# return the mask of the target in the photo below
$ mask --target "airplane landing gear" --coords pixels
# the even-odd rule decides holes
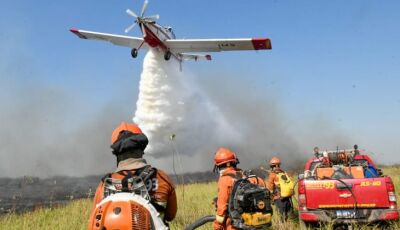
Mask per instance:
[[[166,51],[164,55],[164,59],[167,61],[170,60],[171,54],[172,53],[168,50],[169,51]]]
[[[136,58],[138,54],[138,49],[134,48],[131,50],[131,54],[132,58]]]

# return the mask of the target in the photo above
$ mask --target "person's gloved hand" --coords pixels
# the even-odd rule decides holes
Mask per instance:
[[[224,216],[222,216],[216,215],[216,222],[217,222],[221,224],[223,224],[224,220]]]
[[[216,214],[216,219],[213,224],[213,226],[215,230],[224,230],[224,226],[222,225],[223,221],[223,217],[222,220],[221,224],[218,220],[217,222],[217,217],[221,217],[217,215]]]

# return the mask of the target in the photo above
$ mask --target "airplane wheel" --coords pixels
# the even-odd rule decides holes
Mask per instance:
[[[165,56],[164,54],[164,58],[167,62],[169,59],[170,61],[171,53],[170,51],[166,51]]]
[[[136,58],[138,54],[138,50],[135,48],[134,47],[131,51],[131,56],[134,58]]]

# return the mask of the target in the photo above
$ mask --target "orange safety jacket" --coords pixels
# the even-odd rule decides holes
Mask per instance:
[[[151,183],[151,189],[149,189],[149,194],[151,198],[151,203],[156,206],[160,206],[164,208],[163,212],[165,221],[171,221],[175,218],[177,210],[177,200],[174,186],[171,180],[165,172],[161,170],[156,170],[156,172],[153,176],[148,179]],[[104,184],[102,180],[98,186],[95,193],[94,202],[90,217],[89,224],[92,223],[92,218],[94,218],[93,212],[95,211],[96,206],[104,197]],[[122,180],[129,171],[133,174],[140,168],[135,168],[137,169],[125,170],[117,171],[111,174],[111,178],[118,179]],[[129,164],[128,167],[125,163],[124,167],[118,167],[121,169],[125,169],[129,168]],[[142,165],[146,166],[146,164],[142,164]]]
[[[214,230],[230,230],[236,229],[231,225],[231,221],[228,217],[228,207],[229,199],[235,180],[231,175],[236,175],[236,173],[243,173],[238,168],[229,167],[224,170],[218,181],[218,187],[217,208],[216,215],[224,218],[223,223],[219,223],[217,219],[214,223]],[[249,179],[251,183],[258,184],[263,187],[266,187],[263,179],[253,177]]]
[[[274,170],[270,171],[267,184],[267,187],[271,193],[273,197],[272,196],[273,200],[281,199],[280,198],[279,186],[279,181],[278,174],[285,171],[279,168],[275,168]]]

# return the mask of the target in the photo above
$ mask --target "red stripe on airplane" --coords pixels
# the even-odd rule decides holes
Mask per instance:
[[[270,49],[272,49],[271,43],[270,39],[266,38],[253,38],[252,41],[253,46],[255,50]]]
[[[146,37],[144,37],[145,40],[147,44],[148,44],[152,47],[156,47],[159,46],[164,49],[166,50],[168,49],[162,41],[149,29],[148,29],[146,25],[144,25],[144,29],[146,30]]]
[[[87,37],[80,33],[78,29],[74,28],[71,28],[70,31],[75,34],[79,37],[83,39],[87,39]]]

